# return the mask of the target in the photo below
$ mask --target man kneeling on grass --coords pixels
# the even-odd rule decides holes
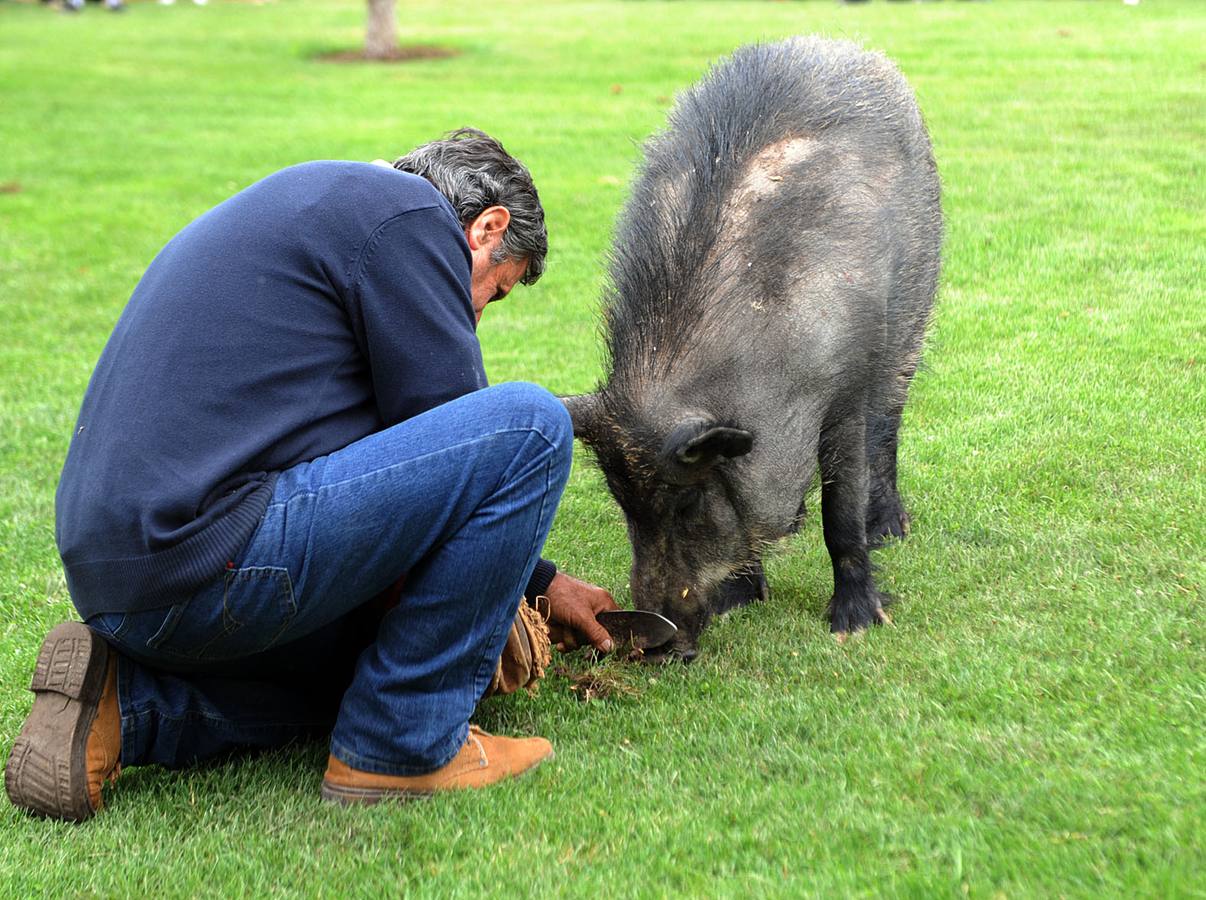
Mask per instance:
[[[487,785],[535,766],[553,752],[547,740],[493,737],[469,725],[470,715],[493,679],[522,599],[544,596],[554,638],[612,648],[594,613],[616,607],[608,592],[568,577],[539,556],[570,469],[571,423],[562,403],[538,386],[516,383],[487,387],[475,328],[487,304],[540,277],[548,247],[543,212],[528,171],[489,136],[467,129],[414,150],[390,166],[320,161],[289,168],[258,182],[194,221],[163,248],[138,284],[95,369],[71,442],[56,499],[56,534],[71,596],[84,622],[59,625],[45,638],[33,676],[34,705],[6,765],[5,784],[12,803],[39,814],[80,821],[100,810],[102,785],[126,765],[182,766],[239,748],[274,747],[315,732],[332,734],[322,796],[345,803]]]

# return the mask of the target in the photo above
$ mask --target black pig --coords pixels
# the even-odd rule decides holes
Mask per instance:
[[[939,184],[929,139],[911,90],[891,61],[848,42],[803,38],[741,48],[676,100],[667,129],[645,144],[643,165],[618,224],[604,309],[610,375],[596,393],[566,399],[579,437],[595,451],[609,487],[626,515],[633,552],[631,591],[637,606],[664,614],[679,626],[679,635],[664,653],[692,659],[700,632],[712,615],[768,595],[760,558],[767,546],[797,529],[819,460],[823,530],[835,573],[830,628],[840,635],[886,620],[887,597],[875,585],[867,549],[887,536],[904,536],[909,522],[897,490],[897,435],[908,388],[918,364],[939,274],[942,227]]]

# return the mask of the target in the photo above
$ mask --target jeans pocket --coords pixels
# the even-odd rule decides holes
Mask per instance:
[[[245,657],[267,650],[277,642],[298,611],[291,578],[284,567],[250,567],[228,571],[222,579],[203,589],[189,600],[171,607],[158,630],[146,643],[148,651],[161,656],[198,660],[225,660]]]
[[[130,624],[130,614],[120,612],[114,613],[103,613],[92,616],[84,623],[99,634],[110,643],[120,643]]]

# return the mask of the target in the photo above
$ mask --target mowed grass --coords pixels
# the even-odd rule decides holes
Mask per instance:
[[[563,896],[1202,896],[1206,757],[1203,648],[1206,199],[1206,8],[1200,3],[634,3],[400,3],[406,38],[460,49],[458,58],[387,67],[322,63],[313,57],[360,41],[363,9],[355,0],[290,0],[273,4],[133,5],[128,14],[64,16],[34,4],[0,4],[0,745],[6,754],[32,699],[24,688],[44,631],[73,614],[53,545],[53,492],[83,389],[108,333],[147,262],[175,231],[216,202],[273,170],[305,159],[390,157],[465,122],[493,131],[534,170],[548,214],[553,247],[546,279],[490,310],[480,331],[492,380],[533,379],[560,393],[589,389],[602,374],[595,326],[604,252],[642,140],[661,125],[672,97],[739,43],[809,32],[856,38],[893,56],[916,88],[935,141],[948,224],[943,283],[930,348],[905,418],[900,483],[915,520],[911,537],[878,553],[882,585],[898,597],[893,624],[838,647],[822,617],[832,582],[816,519],[769,563],[773,599],[715,623],[690,668],[605,667],[628,691],[583,703],[566,673],[548,677],[537,696],[489,700],[477,718],[489,730],[551,737],[558,756],[526,779],[484,792],[364,810],[331,809],[317,799],[326,748],[315,744],[175,774],[147,767],[124,772],[102,817],[80,828],[28,819],[0,800],[0,894]],[[568,571],[609,587],[627,604],[628,552],[621,518],[585,452],[580,455],[547,552]]]

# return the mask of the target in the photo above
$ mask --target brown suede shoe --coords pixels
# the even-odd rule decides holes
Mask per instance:
[[[437,771],[417,776],[400,776],[370,773],[353,769],[331,754],[321,790],[322,799],[346,805],[357,804],[373,804],[385,799],[405,799],[429,796],[442,791],[483,787],[527,771],[553,755],[552,745],[546,740],[538,737],[521,739],[493,736],[471,725],[466,743],[451,761]]]
[[[13,804],[34,814],[78,822],[89,818],[102,807],[101,787],[106,780],[114,781],[120,770],[121,729],[116,687],[116,660],[106,642],[81,623],[70,622],[54,627],[45,640],[38,656],[30,689],[36,694],[33,707],[12,749],[5,770],[5,788]]]

